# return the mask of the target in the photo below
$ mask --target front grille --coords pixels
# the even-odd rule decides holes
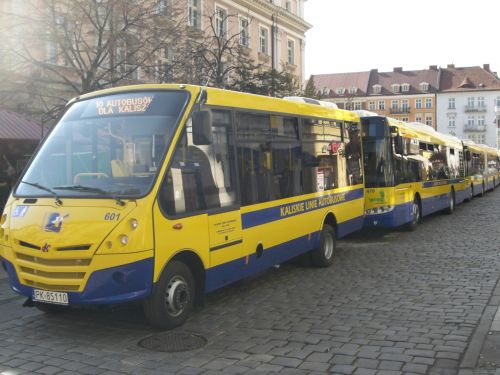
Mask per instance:
[[[78,291],[84,283],[88,272],[88,267],[91,263],[90,253],[88,258],[81,257],[49,258],[50,256],[57,257],[56,251],[45,253],[39,250],[35,253],[27,248],[31,248],[25,245],[15,253],[16,259],[16,264],[18,268],[20,280],[24,284],[32,287],[46,290],[67,292]],[[67,252],[71,249],[67,247],[53,249]],[[81,245],[89,248],[92,247],[89,245]],[[81,247],[76,250],[84,250]],[[25,254],[29,251],[31,254]],[[67,255],[71,253],[64,253]]]

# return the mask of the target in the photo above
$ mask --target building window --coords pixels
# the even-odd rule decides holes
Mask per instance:
[[[495,101],[495,106],[496,106],[498,111],[500,111],[500,97],[497,97]]]
[[[421,109],[422,107],[422,99],[416,99],[415,102],[415,108],[417,109]]]
[[[479,115],[478,118],[478,126],[484,126],[485,124],[485,116],[483,115]]]
[[[408,92],[410,88],[410,85],[406,83],[402,85],[402,91],[404,92]]]
[[[394,84],[392,85],[391,85],[393,93],[399,93],[400,91],[400,85],[398,84]]]
[[[407,117],[403,117],[402,116],[401,121],[406,122],[410,121],[409,120],[409,118]]]
[[[263,54],[268,55],[269,53],[269,31],[267,28],[260,26],[259,29],[259,52]]]
[[[381,93],[381,89],[382,89],[381,85],[377,85],[379,84],[371,86],[373,87],[373,93],[375,94],[379,94]]]
[[[357,88],[353,86],[351,86],[349,90],[349,93],[354,95],[355,94],[357,93]]]
[[[339,89],[338,87],[336,91],[337,95],[344,95],[345,91],[345,88],[341,87]]]
[[[475,106],[475,98],[473,97],[468,97],[467,102],[467,108],[469,109],[473,109]]]
[[[368,110],[373,111],[375,110],[375,103],[374,101],[370,101],[368,104]]]
[[[157,53],[157,60],[154,71],[154,77],[156,82],[170,82],[173,78],[173,74],[172,67],[170,63],[171,60],[172,50],[167,48],[160,48]]]
[[[200,29],[201,27],[201,13],[200,0],[188,0],[188,25],[195,28]]]
[[[425,103],[425,108],[428,109],[432,108],[432,99],[430,98],[426,98]]]
[[[391,109],[398,109],[398,101],[396,100],[392,100],[391,103]]]
[[[448,127],[453,128],[457,127],[456,126],[456,120],[455,116],[450,116],[448,119]]]
[[[456,109],[455,104],[455,98],[449,98],[448,101],[448,109]]]
[[[475,117],[473,116],[468,116],[467,123],[467,124],[469,127],[473,127],[475,124]]]
[[[485,108],[485,98],[483,97],[478,97],[478,108]]]
[[[292,11],[291,2],[292,1],[285,1],[285,6],[286,10],[290,12]]]
[[[422,116],[420,115],[416,115],[415,120],[417,122],[422,123]]]
[[[239,39],[240,41],[240,45],[247,47],[249,47],[250,40],[249,35],[250,37],[249,27],[249,23],[248,19],[240,17],[239,19],[240,33]]]
[[[295,44],[293,40],[288,40],[287,43],[287,58],[288,64],[294,65],[295,63]]]
[[[422,82],[421,84],[420,82],[420,87],[422,91],[426,91],[425,92],[429,90],[429,84],[426,82]]]
[[[361,102],[354,102],[354,110],[360,110],[362,109],[362,105]]]
[[[227,35],[227,10],[219,7],[216,7],[216,36],[223,39],[226,39]]]
[[[383,111],[385,110],[385,101],[378,101],[378,110]]]
[[[430,126],[434,125],[432,123],[432,116],[428,115],[426,115],[425,120],[425,124],[429,126]]]
[[[409,103],[407,99],[403,99],[402,102],[402,110],[406,112],[409,110]]]
[[[155,14],[160,15],[166,16],[170,16],[170,9],[172,0],[158,0],[156,1]]]

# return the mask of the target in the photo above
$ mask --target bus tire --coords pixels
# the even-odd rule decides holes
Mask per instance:
[[[194,307],[195,297],[195,283],[193,275],[190,269],[185,263],[178,261],[171,261],[166,267],[163,272],[156,287],[150,297],[144,301],[144,309],[145,315],[149,323],[156,328],[165,329],[171,329],[182,325],[187,319],[191,313]]]
[[[447,209],[445,211],[446,214],[452,214],[455,210],[455,194],[454,189],[451,189],[450,192],[449,205]]]
[[[324,224],[320,234],[320,242],[319,247],[311,252],[311,261],[314,267],[328,267],[333,263],[335,255],[336,243],[336,236],[334,228],[328,224]]]
[[[467,198],[464,200],[467,202],[471,202],[473,198],[473,186],[471,183],[470,187],[470,191]]]
[[[417,227],[421,219],[421,212],[420,205],[419,201],[417,197],[415,197],[412,206],[412,216],[411,221],[407,223],[406,228],[406,229],[410,231],[414,231]]]
[[[484,181],[482,185],[482,190],[479,196],[482,197],[484,197],[486,192],[485,190],[485,186]]]

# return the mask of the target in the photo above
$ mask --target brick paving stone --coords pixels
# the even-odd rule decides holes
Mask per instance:
[[[330,372],[334,373],[342,374],[346,374],[348,375],[353,373],[355,369],[355,366],[337,364],[330,368]]]

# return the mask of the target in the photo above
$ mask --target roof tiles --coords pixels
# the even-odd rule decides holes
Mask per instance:
[[[1,108],[0,109],[0,140],[39,140],[41,137],[41,126],[37,123],[31,120],[22,117],[17,113]]]

